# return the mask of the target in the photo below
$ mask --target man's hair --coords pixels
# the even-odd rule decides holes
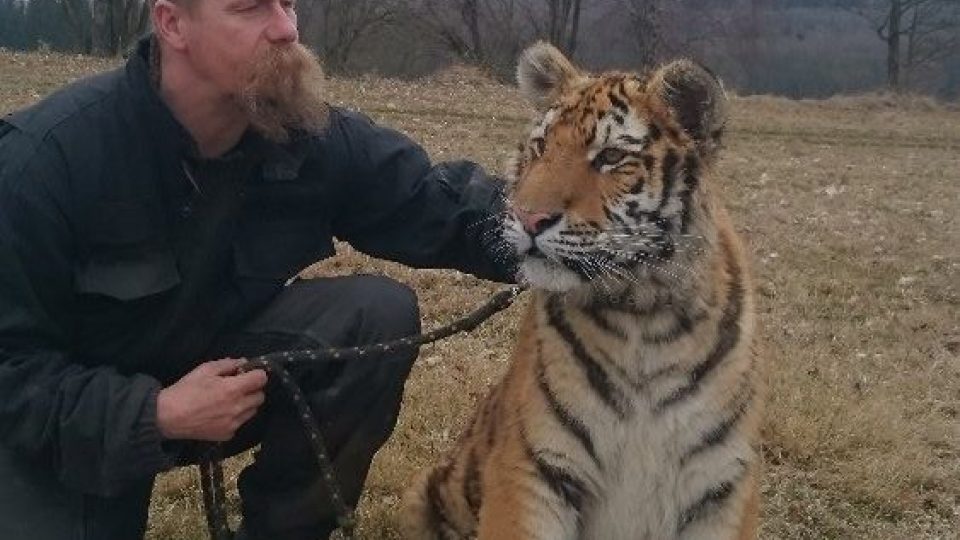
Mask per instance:
[[[167,0],[173,3],[179,5],[185,8],[189,9],[193,7],[197,4],[199,0]],[[155,5],[158,0],[149,0],[151,9]]]

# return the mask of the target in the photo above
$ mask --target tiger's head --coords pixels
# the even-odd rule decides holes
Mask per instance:
[[[709,218],[710,206],[700,180],[704,167],[710,164],[716,152],[726,117],[726,99],[720,81],[704,68],[685,59],[671,63],[643,76],[617,72],[592,75],[576,69],[556,48],[540,42],[521,54],[517,74],[520,90],[538,109],[538,117],[520,148],[511,179],[505,237],[520,256],[522,277],[534,287],[557,291],[635,281],[639,273],[663,269],[668,275],[670,261],[692,236],[700,234],[699,224]]]

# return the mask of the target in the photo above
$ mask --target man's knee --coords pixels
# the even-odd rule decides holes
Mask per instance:
[[[408,286],[386,277],[375,275],[357,275],[294,282],[285,294],[295,308],[277,311],[273,318],[288,317],[297,312],[296,318],[305,322],[301,334],[325,346],[350,347],[384,343],[418,334],[420,330],[419,310],[416,294]],[[417,348],[400,348],[387,353],[371,355],[357,361],[348,362],[333,369],[312,370],[312,374],[303,380],[307,387],[326,388],[333,394],[350,393],[374,396],[401,386],[418,354]],[[336,381],[336,388],[329,388]]]
[[[268,340],[273,336],[304,339],[320,346],[344,347],[389,341],[419,332],[419,313],[416,295],[409,287],[385,277],[370,275],[358,275],[294,281],[263,311],[239,332],[252,340]]]
[[[401,338],[418,334],[420,330],[419,310],[416,294],[408,286],[386,277],[374,275],[355,275],[296,281],[291,284],[263,315],[248,328],[248,332],[259,339],[265,336],[298,336],[299,341],[312,342],[321,347],[352,347],[391,342]],[[384,393],[395,394],[399,392],[418,354],[417,348],[402,347],[392,351],[341,364],[334,363],[315,366],[306,365],[299,377],[306,390],[317,389],[327,395],[326,400],[338,401],[349,395],[356,399],[372,399]]]
[[[373,275],[354,276],[349,292],[359,327],[358,337],[369,344],[371,340],[384,341],[418,334],[420,330],[420,318],[418,302],[415,292],[404,284],[383,276]]]
[[[365,275],[355,277],[352,290],[356,321],[356,345],[361,346],[368,344],[389,342],[405,337],[420,334],[420,317],[416,294],[407,286],[384,276]],[[363,384],[377,393],[399,391],[418,355],[418,348],[406,348],[387,353],[369,365],[369,377]],[[355,364],[358,373],[366,371]]]

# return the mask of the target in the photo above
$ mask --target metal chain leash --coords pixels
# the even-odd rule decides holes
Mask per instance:
[[[296,363],[327,361],[344,362],[358,360],[368,356],[412,349],[446,338],[458,333],[471,331],[493,315],[508,308],[526,288],[522,286],[513,286],[500,291],[477,309],[460,319],[424,334],[407,337],[388,342],[357,347],[299,350],[270,353],[249,359],[240,369],[241,373],[261,369],[280,382],[296,409],[319,466],[321,475],[337,514],[337,521],[344,539],[352,539],[356,523],[354,511],[344,499],[318,423],[305,398],[302,391],[290,374],[287,368]],[[199,465],[202,492],[209,534],[212,540],[232,540],[233,536],[227,520],[225,491],[223,479],[222,458],[219,445],[215,445]]]

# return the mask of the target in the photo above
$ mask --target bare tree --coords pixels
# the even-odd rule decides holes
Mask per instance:
[[[149,21],[149,0],[56,0],[62,9],[81,46],[82,52],[91,53],[104,56],[118,55],[128,48],[136,38],[147,30]]]
[[[922,73],[949,57],[960,52],[960,1],[947,1],[917,0],[914,4],[910,13],[906,13],[906,23],[902,29],[907,41],[903,77],[905,86],[911,86]]]
[[[487,34],[496,38],[491,42],[496,51],[496,58],[493,63],[500,65],[509,64],[512,69],[515,64],[516,58],[522,48],[530,38],[529,31],[525,26],[520,15],[522,5],[525,0],[486,0],[484,13],[486,22]]]
[[[548,6],[549,20],[549,37],[551,42],[558,45],[568,56],[572,56],[576,50],[582,10],[581,0],[545,0]]]
[[[110,54],[112,46],[112,10],[110,4],[110,0],[92,0],[91,9],[92,22],[91,29],[91,33],[92,37],[91,44],[92,53],[105,56]]]
[[[900,63],[900,42],[902,34],[900,27],[903,15],[903,0],[889,0],[888,13],[877,28],[878,35],[887,43],[887,57],[888,88],[898,92],[901,90]]]
[[[886,45],[887,53],[887,85],[890,90],[899,93],[913,76],[957,52],[960,45],[960,0],[865,0],[851,7],[853,11],[868,19],[873,25],[876,32]]]
[[[641,67],[653,67],[660,58],[662,47],[662,28],[664,11],[663,0],[624,0],[624,4],[630,20],[631,26],[630,34],[633,38],[638,55],[637,62]]]
[[[0,0],[0,46],[5,47],[14,47],[22,44],[24,40],[22,33],[23,21],[25,18],[25,6],[15,0]]]
[[[93,51],[92,34],[93,26],[91,6],[89,0],[57,0],[57,2],[63,10],[65,16],[76,37],[77,42],[80,44],[80,52],[88,54]]]
[[[307,41],[319,49],[329,70],[336,72],[344,71],[357,44],[367,36],[390,24],[396,16],[399,3],[398,0],[313,0],[299,4],[298,10],[302,26],[308,36]]]
[[[643,40],[642,44],[638,42],[637,46],[649,51],[650,58],[655,60],[678,56],[700,56],[703,51],[714,49],[724,41],[743,33],[740,27],[746,9],[745,0],[726,0],[722,3],[699,0],[622,0],[627,3],[630,21],[639,27],[634,31],[635,41]],[[644,37],[647,32],[653,32],[656,36]],[[640,59],[646,62],[647,56]]]
[[[443,48],[461,61],[482,66],[500,74],[511,68],[526,37],[520,16],[520,10],[523,0],[421,0],[410,5],[413,20],[427,35],[432,35]]]
[[[487,60],[484,48],[481,26],[481,0],[425,0],[413,7],[414,17],[424,28],[438,39],[444,47],[460,59],[471,63],[486,64]]]
[[[525,5],[528,22],[536,34],[543,37],[562,51],[570,58],[575,54],[578,42],[583,4],[580,0],[542,0],[538,5]]]

